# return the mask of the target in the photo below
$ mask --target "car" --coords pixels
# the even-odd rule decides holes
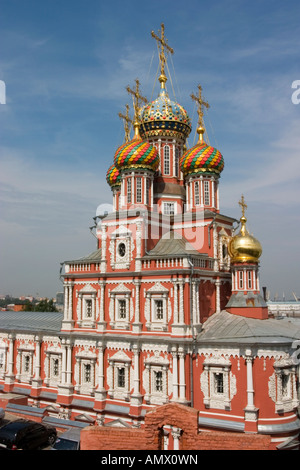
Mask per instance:
[[[7,450],[35,450],[40,449],[48,445],[52,446],[55,442],[57,437],[57,432],[54,427],[46,424],[38,423],[34,421],[22,419],[16,419],[18,420],[12,421],[0,428],[0,449]]]
[[[0,419],[4,419],[5,415],[5,412],[3,408],[0,408]]]
[[[51,450],[80,450],[80,433],[81,429],[70,429],[60,435],[57,439]]]

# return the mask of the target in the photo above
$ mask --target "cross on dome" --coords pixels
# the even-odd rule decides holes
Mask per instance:
[[[129,117],[129,106],[127,103],[125,107],[126,109],[126,113],[125,115],[120,112],[118,114],[121,119],[123,119],[124,124],[125,136],[125,142],[129,142],[130,138],[130,128],[129,123],[132,124],[133,124],[133,120]]]
[[[128,85],[126,88],[127,92],[133,96],[134,117],[134,121],[138,123],[138,118],[141,105],[139,104],[142,102],[147,103],[147,99],[140,94],[140,83],[138,79],[135,80],[136,86],[135,90],[132,90]]]
[[[160,84],[161,82],[161,87],[164,88],[164,85],[167,79],[165,73],[166,56],[165,49],[173,55],[174,51],[168,44],[164,34],[164,25],[162,22],[161,26],[161,30],[159,32],[161,33],[161,37],[160,37],[154,33],[154,31],[151,32],[152,37],[157,41],[157,43],[159,51],[159,56],[161,68],[161,74],[159,78]]]
[[[204,115],[203,111],[203,107],[206,107],[208,110],[210,107],[209,103],[203,100],[202,95],[202,89],[201,85],[198,85],[198,96],[194,95],[192,92],[191,97],[197,104],[198,106],[197,112],[198,114],[198,127],[197,131],[199,135],[199,140],[202,140],[202,136],[205,130],[204,127],[203,115]]]

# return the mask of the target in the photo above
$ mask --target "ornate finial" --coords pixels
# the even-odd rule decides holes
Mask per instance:
[[[130,93],[133,97],[134,117],[134,121],[137,122],[138,122],[139,118],[140,102],[144,102],[145,104],[147,103],[147,99],[140,94],[140,89],[139,91],[140,83],[138,79],[135,80],[136,84],[136,89],[134,90],[132,90],[128,85],[126,89],[128,93]]]
[[[242,194],[241,199],[239,202],[240,207],[241,205],[242,211],[242,217],[245,218],[245,209],[247,209],[247,203],[246,205],[244,197]]]
[[[118,114],[121,119],[123,119],[124,124],[125,136],[125,142],[129,142],[130,138],[130,128],[129,123],[132,124],[133,124],[133,120],[129,117],[129,106],[130,105],[126,104],[126,113],[125,115],[120,112]]]
[[[204,105],[207,109],[211,108],[209,104],[203,100],[202,95],[202,88],[199,84],[198,86],[198,90],[199,90],[198,96],[195,96],[192,92],[191,97],[198,105],[198,111],[197,109],[198,117],[198,127],[197,131],[199,135],[199,141],[202,141],[204,132],[205,132],[203,117],[204,113],[203,112],[203,107]]]
[[[241,199],[239,202],[240,207],[241,205],[242,211],[242,217],[240,218],[241,226],[241,231],[242,235],[245,235],[247,231],[246,226],[247,219],[245,216],[245,209],[247,209],[247,205],[245,202],[244,197],[242,194]]]
[[[157,36],[152,30],[151,34],[154,39],[156,39],[159,50],[159,56],[161,68],[161,73],[159,79],[159,80],[161,84],[161,88],[164,89],[165,87],[165,83],[167,80],[165,73],[166,56],[165,49],[172,54],[174,53],[174,50],[167,44],[167,40],[165,39],[164,30],[164,25],[162,22],[161,27],[161,31],[158,31],[161,33],[161,37]]]

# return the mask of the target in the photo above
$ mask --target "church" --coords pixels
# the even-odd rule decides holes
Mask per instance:
[[[151,33],[159,48],[160,73],[159,78],[160,90],[157,98],[150,102],[142,95],[139,81],[126,90],[133,100],[133,116],[120,114],[124,122],[125,140],[107,163],[106,179],[112,194],[112,212],[97,213],[96,226],[97,247],[93,253],[63,262],[64,313],[0,312],[0,402],[7,410],[27,416],[38,416],[62,428],[73,423],[105,429],[120,428],[142,430],[149,412],[176,403],[180,409],[197,410],[197,432],[217,432],[269,436],[269,449],[299,448],[299,384],[300,368],[295,351],[300,339],[300,329],[286,321],[271,318],[259,286],[259,264],[262,251],[261,243],[247,230],[247,205],[243,195],[238,203],[237,220],[220,212],[219,184],[225,161],[221,152],[207,143],[203,112],[210,107],[203,97],[201,85],[192,97],[198,109],[197,144],[187,149],[187,139],[191,132],[191,121],[184,107],[168,97],[166,71],[167,57],[174,52],[165,39],[163,23],[159,34]],[[184,429],[167,422],[161,426],[163,449],[182,449]]]

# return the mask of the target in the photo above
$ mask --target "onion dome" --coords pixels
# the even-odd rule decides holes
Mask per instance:
[[[153,171],[157,170],[159,166],[159,155],[155,147],[149,143],[141,139],[138,130],[138,123],[135,126],[135,135],[133,139],[119,147],[115,154],[114,161],[116,168],[120,171],[125,169],[134,168],[149,169]]]
[[[188,150],[184,153],[180,160],[180,168],[184,175],[197,173],[202,172],[214,173],[218,175],[221,173],[224,167],[224,160],[222,155],[219,150],[209,145],[203,140],[202,136],[204,132],[204,128],[198,128],[197,132],[198,132],[200,136],[198,142],[195,146]]]
[[[119,171],[113,163],[109,168],[106,175],[106,179],[108,184],[113,188],[121,185],[121,176]]]
[[[247,219],[244,214],[244,208],[247,207],[244,203],[244,199],[242,196],[242,202],[238,203],[243,207],[243,214],[241,218],[240,217],[241,228],[239,233],[231,238],[228,247],[228,252],[230,256],[232,263],[258,263],[260,257],[262,253],[262,248],[260,242],[252,235],[247,231],[246,225]]]
[[[184,140],[187,138],[191,131],[191,122],[186,110],[179,104],[170,100],[164,86],[166,79],[165,75],[160,78],[162,88],[161,88],[160,93],[157,99],[149,103],[143,107],[140,113],[140,133],[143,138],[147,138],[155,136],[180,137]]]

